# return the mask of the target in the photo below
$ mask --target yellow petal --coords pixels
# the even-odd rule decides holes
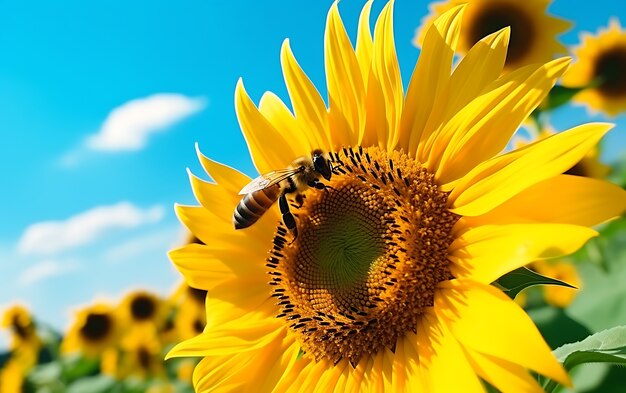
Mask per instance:
[[[492,82],[501,74],[505,60],[510,36],[510,28],[507,27],[482,39],[472,47],[466,56],[462,59],[450,78],[449,83],[445,84],[438,98],[434,102],[433,107],[426,124],[424,134],[429,136],[420,146],[418,157],[422,157],[424,162],[433,160],[430,156],[441,157],[446,146],[435,142],[442,139],[439,135],[441,131],[440,126],[446,123],[464,107],[474,99]]]
[[[276,325],[273,318],[268,318],[255,313],[251,313],[248,318],[239,318],[229,323],[227,322],[222,326],[209,329],[197,336],[178,344],[172,348],[166,356],[166,359],[177,357],[218,356],[234,355],[241,352],[250,352],[267,346],[274,340],[285,334],[284,329],[276,329]]]
[[[220,187],[220,191],[226,194],[237,195],[240,189],[251,180],[250,178],[244,174],[233,168],[215,161],[211,160],[200,152],[198,144],[196,144],[196,151],[201,165],[205,171]]]
[[[491,158],[503,150],[513,134],[530,114],[541,102],[567,68],[570,60],[566,58],[552,61],[538,68],[527,79],[515,72],[511,73],[494,83],[497,87],[480,95],[461,110],[445,125],[442,133],[447,140],[447,135],[451,135],[450,139],[436,144],[446,146],[443,155],[439,157],[430,156],[429,161],[434,163],[430,167],[436,168],[436,177],[438,181],[445,184],[460,178],[480,163]]]
[[[487,161],[479,165],[462,178],[452,191],[448,199],[454,213],[466,216],[475,216],[483,214],[491,210],[525,189],[541,181],[555,176],[569,169],[583,157],[602,137],[613,126],[609,124],[597,123],[590,123],[556,134],[512,152]]]
[[[570,254],[582,247],[587,240],[599,234],[595,230],[581,226],[565,224],[540,224],[486,225],[471,229],[462,234],[449,247],[449,259],[455,264],[451,266],[452,273],[457,277],[467,277],[485,284],[489,284],[504,274],[538,259],[547,259]]]
[[[305,130],[310,134],[309,139],[311,143],[315,142],[316,147],[330,152],[332,145],[327,136],[328,125],[327,110],[322,98],[311,81],[303,71],[294,57],[289,45],[289,41],[285,40],[281,49],[281,62],[284,78],[296,118],[300,124],[300,129]]]
[[[479,352],[465,348],[473,367],[479,375],[493,386],[504,392],[519,393],[542,393],[543,389],[538,384],[528,373],[526,369],[518,365],[496,357],[482,354]]]
[[[440,93],[446,86],[450,77],[451,67],[455,47],[459,37],[461,17],[465,6],[458,6],[441,15],[428,29],[422,50],[412,75],[407,92],[400,127],[397,149],[403,149],[413,157],[416,153],[420,142],[427,139],[428,135],[423,135],[424,128],[432,110],[433,105]]]
[[[261,173],[266,173],[272,170],[288,166],[296,155],[292,147],[292,141],[285,139],[259,111],[246,92],[241,79],[239,79],[235,92],[235,107],[239,123],[249,148],[250,154],[257,170]]]
[[[578,176],[561,175],[540,182],[523,191],[486,214],[481,216],[464,218],[466,226],[475,226],[487,224],[502,224],[532,222],[559,223],[587,226],[597,225],[607,220],[620,216],[626,209],[626,191],[614,184],[601,180]],[[532,209],[527,208],[532,205]]]
[[[453,335],[462,345],[482,354],[493,356],[533,370],[564,384],[569,384],[569,378],[550,350],[532,321],[520,307],[495,287],[467,280],[455,280],[440,283],[440,290],[435,297],[435,311],[439,319],[448,326]]]
[[[211,290],[216,286],[226,281],[236,279],[256,280],[259,286],[265,286],[267,281],[266,270],[263,263],[263,253],[254,254],[244,247],[229,245],[225,246],[221,245],[217,248],[199,244],[189,244],[171,251],[168,255],[176,267],[188,280],[193,287]]]
[[[425,313],[417,329],[419,357],[425,384],[424,392],[435,393],[464,392],[485,392],[461,347],[454,336],[450,332],[446,326],[442,324],[438,318]],[[492,321],[488,319],[484,321]]]
[[[356,55],[338,12],[337,1],[331,6],[327,19],[325,37],[325,62],[329,101],[329,121],[330,125],[328,137],[332,142],[334,148],[345,146],[357,146],[365,125],[365,92],[363,80]]]
[[[292,140],[293,153],[296,155],[293,158],[304,155],[309,155],[317,146],[317,142],[309,140],[312,136],[308,131],[300,128],[301,124],[296,119],[281,99],[271,92],[267,92],[262,95],[259,105],[259,110],[284,138]]]
[[[204,243],[212,247],[216,247],[220,244],[231,244],[233,245],[250,244],[253,250],[266,249],[271,242],[276,226],[280,219],[277,211],[275,207],[270,208],[253,226],[242,230],[235,230],[232,221],[232,215],[231,210],[217,212],[220,216],[202,206],[191,206],[175,205],[175,212],[180,221],[197,237]]]
[[[367,82],[369,73],[370,73],[373,43],[371,34],[369,21],[371,8],[373,0],[368,0],[365,4],[360,15],[357,35],[356,50],[356,54],[361,72],[361,76],[365,89]],[[359,145],[361,145],[363,135],[360,134]]]
[[[372,66],[367,83],[367,98],[366,107],[367,113],[366,128],[363,143],[364,147],[374,145],[385,149],[389,149],[396,145],[398,136],[397,131],[402,110],[404,96],[398,61],[396,55],[393,31],[393,1],[389,1],[383,8],[375,26],[372,59]]]

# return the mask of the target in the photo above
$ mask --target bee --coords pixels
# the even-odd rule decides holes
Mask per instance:
[[[244,195],[235,209],[233,216],[233,222],[235,229],[243,229],[252,225],[278,200],[283,222],[293,235],[294,241],[297,236],[297,229],[294,215],[290,212],[287,194],[296,193],[296,200],[301,207],[303,202],[301,193],[310,187],[320,190],[324,190],[331,187],[320,182],[320,176],[329,182],[333,171],[333,166],[329,157],[321,150],[317,149],[311,152],[311,156],[303,156],[295,159],[289,167],[285,169],[273,171],[259,176],[242,188],[238,195]]]

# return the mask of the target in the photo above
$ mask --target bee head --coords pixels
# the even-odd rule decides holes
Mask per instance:
[[[321,150],[314,150],[312,153],[312,159],[315,170],[322,175],[323,179],[330,180],[332,173],[332,168],[329,160],[326,158]]]

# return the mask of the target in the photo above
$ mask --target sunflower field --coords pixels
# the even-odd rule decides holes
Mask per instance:
[[[0,393],[339,392],[548,392],[625,393],[626,389],[626,33],[626,12],[617,0],[580,3],[561,0],[328,1],[324,2],[154,2],[86,4],[72,0],[64,5],[0,4],[6,23],[0,27],[0,47],[6,55],[0,73],[6,104],[0,113],[6,149],[2,159],[5,189],[0,236],[3,282],[0,291]]]

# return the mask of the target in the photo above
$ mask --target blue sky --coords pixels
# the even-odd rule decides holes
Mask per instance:
[[[43,320],[61,328],[68,323],[71,309],[102,297],[115,300],[132,288],[148,288],[165,295],[179,282],[179,276],[168,261],[166,251],[183,241],[184,232],[173,214],[173,203],[194,204],[185,168],[202,175],[195,153],[195,142],[207,156],[235,167],[251,175],[255,174],[234,114],[233,95],[237,78],[243,77],[249,93],[257,101],[266,89],[287,98],[279,65],[279,52],[283,39],[289,38],[296,57],[324,95],[323,36],[325,17],[331,1],[268,1],[228,2],[189,0],[175,2],[152,0],[90,2],[71,0],[60,2],[7,0],[0,3],[0,128],[3,149],[0,155],[0,278],[0,308],[17,301],[27,304]],[[626,20],[621,1],[574,2],[558,0],[549,8],[552,14],[577,22],[575,27],[561,37],[567,45],[577,44],[579,31],[595,31],[614,15]],[[395,8],[396,44],[405,84],[419,52],[410,43],[415,29],[427,11],[427,2],[397,0]],[[619,125],[606,139],[605,160],[612,161],[626,149],[626,117],[612,119]],[[592,120],[606,120],[598,115],[590,117],[582,107],[557,110],[552,119],[558,130]],[[343,0],[339,7],[350,34],[354,36],[362,0]],[[143,130],[135,140],[120,138],[118,133],[126,127]],[[373,14],[377,14],[385,2],[376,1]],[[163,115],[158,118],[146,116],[146,111]]]

